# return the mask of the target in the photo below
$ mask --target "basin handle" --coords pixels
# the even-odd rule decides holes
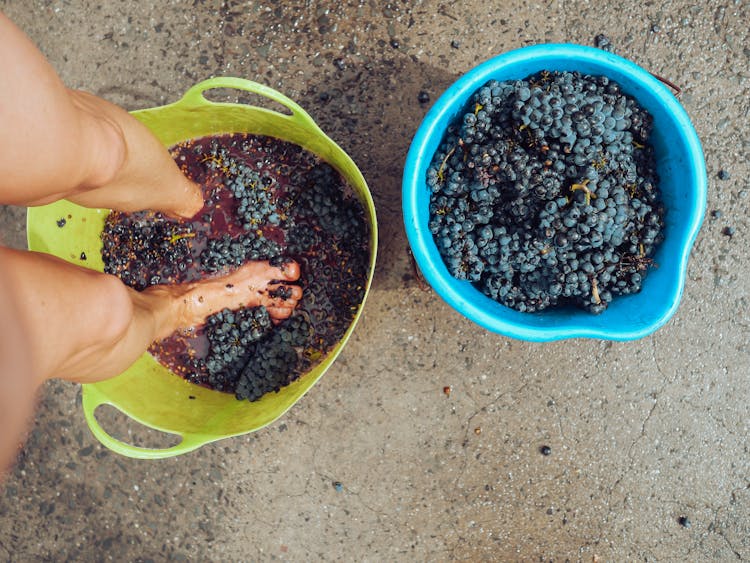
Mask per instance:
[[[290,111],[290,115],[260,107],[252,106],[261,111],[272,112],[288,119],[306,128],[311,128],[317,132],[323,133],[309,114],[298,104],[290,98],[278,91],[265,85],[246,79],[234,77],[215,77],[198,83],[188,89],[178,103],[186,106],[201,107],[208,105],[237,105],[220,102],[213,102],[205,98],[204,93],[210,89],[224,88],[241,90],[262,96],[280,104]]]
[[[167,448],[148,448],[131,445],[113,437],[102,428],[95,416],[95,412],[98,407],[105,404],[110,405],[121,410],[97,391],[93,386],[83,385],[82,405],[85,418],[92,433],[105,447],[123,456],[138,459],[163,459],[190,452],[215,439],[208,436],[184,433],[168,432],[173,435],[179,435],[182,439],[180,443]],[[137,422],[155,430],[160,430],[133,417],[129,417]]]

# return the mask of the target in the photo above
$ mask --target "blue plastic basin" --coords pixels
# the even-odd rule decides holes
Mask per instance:
[[[406,160],[402,188],[402,203],[407,236],[418,265],[428,283],[452,307],[464,316],[491,331],[523,340],[546,341],[577,337],[623,340],[637,339],[652,333],[667,322],[677,310],[683,291],[689,255],[704,217],[707,195],[706,168],[701,144],[686,112],[668,88],[648,72],[627,59],[595,48],[569,44],[547,44],[528,47],[506,53],[489,60],[468,72],[447,89],[426,115],[413,140]],[[523,79],[542,70],[575,71],[593,75],[604,75],[617,82],[624,92],[634,97],[655,118],[651,141],[654,146],[662,196],[665,207],[665,238],[654,258],[657,267],[651,267],[638,294],[616,297],[604,313],[596,315],[571,307],[550,309],[536,313],[522,313],[501,305],[483,294],[468,282],[454,279],[446,268],[428,227],[430,191],[426,183],[426,172],[450,122],[461,113],[472,94],[489,80]]]

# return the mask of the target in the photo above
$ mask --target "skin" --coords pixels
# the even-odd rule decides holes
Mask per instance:
[[[0,479],[3,470],[16,452],[32,412],[35,383],[29,375],[31,372],[29,348],[26,330],[2,330],[0,341],[0,392],[0,433]],[[0,327],[19,326],[20,321],[17,307],[8,288],[8,284],[4,270],[0,267]]]
[[[224,308],[237,309],[243,306],[266,306],[273,319],[288,318],[302,293],[300,286],[289,286],[293,295],[288,299],[271,298],[267,292],[299,277],[299,267],[295,262],[276,269],[265,262],[251,262],[229,274],[188,284],[151,286],[140,293],[126,286],[117,277],[74,266],[51,255],[0,248],[0,264],[13,266],[5,269],[6,286],[15,301],[19,323],[29,328],[26,339],[31,352],[31,370],[36,376],[37,384],[54,377],[82,383],[93,382],[115,376],[127,369],[154,340],[165,338],[177,330],[184,330],[203,324],[208,316]],[[273,278],[283,283],[269,283]]]
[[[2,70],[0,77],[0,153],[5,164],[0,182],[0,202],[17,205],[39,205],[65,198],[85,206],[132,211],[155,208],[173,216],[190,217],[199,211],[203,204],[199,187],[185,178],[159,141],[139,122],[122,109],[91,94],[66,88],[53,69],[27,37],[6,17],[0,13],[0,63]]]
[[[59,378],[77,382],[91,382],[115,376],[127,369],[153,342],[174,332],[203,324],[208,316],[222,309],[264,305],[275,322],[290,316],[303,293],[299,285],[289,285],[300,277],[299,267],[294,261],[276,269],[267,262],[251,262],[233,272],[188,284],[150,287],[138,293],[113,276],[84,268],[42,253],[0,249],[0,470],[5,467],[15,452],[33,405],[34,393],[46,379]],[[141,124],[122,109],[91,94],[66,88],[33,43],[9,20],[0,13],[0,139],[0,204],[39,205],[65,198],[84,206],[131,211],[151,208],[177,218],[190,218],[204,206],[200,187],[184,177],[162,144]],[[270,298],[269,291],[285,285],[292,291],[289,299]]]

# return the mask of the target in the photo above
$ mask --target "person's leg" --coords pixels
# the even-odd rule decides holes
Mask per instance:
[[[0,203],[20,205],[40,205],[64,198],[89,207],[113,208],[123,211],[154,209],[175,216],[191,217],[204,205],[200,188],[183,175],[163,145],[143,125],[121,108],[90,94],[66,88],[44,57],[27,37],[6,17],[0,12],[0,163]]]
[[[0,483],[2,479],[2,473],[16,454],[33,407],[36,385],[31,376],[30,356],[26,330],[21,325],[19,313],[6,279],[5,272],[0,262]]]
[[[273,319],[289,317],[301,296],[301,287],[292,286],[289,300],[272,299],[268,292],[277,286],[273,281],[290,282],[299,278],[299,266],[294,262],[279,270],[264,262],[249,263],[232,274],[186,285],[154,286],[139,293],[125,286],[116,277],[91,271],[44,254],[18,252],[0,247],[0,267],[8,278],[0,286],[0,423],[0,471],[21,422],[30,413],[32,390],[47,378],[57,377],[84,382],[115,376],[132,364],[153,341],[180,329],[201,324],[210,314],[224,308],[265,305]],[[192,217],[204,204],[200,188],[184,176],[160,142],[141,124],[125,111],[93,95],[67,89],[38,50],[18,28],[0,12],[0,204],[41,205],[65,198],[81,205],[129,211],[152,209],[174,216]]]
[[[291,295],[287,300],[269,297],[269,291],[299,278],[299,266],[294,262],[276,269],[265,262],[252,262],[229,274],[188,284],[152,286],[141,292],[128,288],[115,277],[68,263],[49,255],[0,248],[0,260],[6,275],[6,289],[17,306],[20,322],[18,327],[4,326],[1,331],[4,339],[6,332],[25,329],[32,362],[33,379],[38,383],[53,377],[83,382],[105,379],[122,373],[156,340],[167,337],[175,331],[201,325],[208,316],[224,308],[237,309],[243,306],[266,306],[273,319],[279,320],[290,316],[302,294],[300,286],[290,285]],[[269,272],[279,283],[269,283]]]

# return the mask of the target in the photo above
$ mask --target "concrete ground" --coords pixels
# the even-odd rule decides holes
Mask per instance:
[[[174,101],[191,85],[214,74],[248,77],[275,87],[300,102],[359,165],[370,185],[379,213],[380,253],[373,289],[352,339],[327,375],[282,419],[256,434],[225,440],[179,458],[152,462],[125,459],[102,448],[83,422],[79,387],[55,381],[44,388],[30,434],[15,466],[0,489],[0,561],[77,560],[287,560],[446,561],[451,560],[726,561],[750,559],[750,455],[748,451],[750,296],[748,122],[750,115],[750,5],[742,0],[672,1],[500,0],[481,2],[166,1],[0,0],[0,8],[33,38],[69,86],[87,89],[127,108],[136,109]],[[421,89],[434,99],[461,74],[492,55],[529,44],[564,41],[591,44],[597,33],[608,34],[620,54],[684,87],[682,101],[703,140],[709,175],[709,211],[691,258],[684,298],[674,319],[652,336],[625,344],[581,339],[536,345],[488,333],[457,314],[433,294],[421,291],[413,280],[400,209],[400,176],[410,140],[430,104],[416,101]],[[3,208],[0,229],[7,244],[23,247],[24,210]],[[160,439],[112,415],[109,425],[139,443],[158,445]],[[717,179],[721,168],[731,173],[728,180]]]

